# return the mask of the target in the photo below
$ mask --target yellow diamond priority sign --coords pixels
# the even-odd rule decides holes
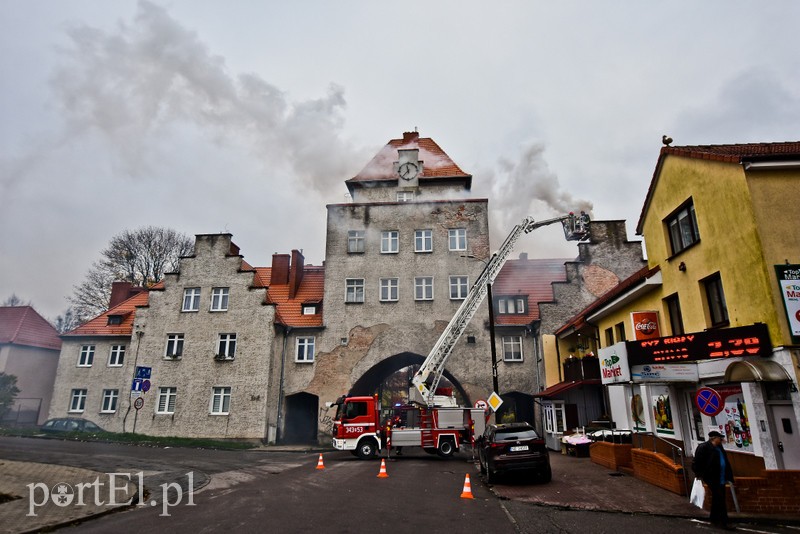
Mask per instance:
[[[487,401],[493,412],[496,412],[503,402],[501,398],[496,392],[492,392]]]

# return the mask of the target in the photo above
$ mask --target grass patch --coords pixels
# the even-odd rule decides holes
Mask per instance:
[[[37,428],[8,428],[0,427],[0,435],[7,436],[19,436],[24,437],[45,435],[52,438],[81,441],[106,442],[157,447],[168,447],[199,448],[229,450],[245,450],[257,447],[257,443],[246,441],[223,440],[204,438],[160,437],[129,433],[118,433],[106,432],[94,433],[78,432],[52,433],[46,434]]]

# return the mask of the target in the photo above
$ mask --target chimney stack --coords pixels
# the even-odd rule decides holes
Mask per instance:
[[[273,254],[272,259],[272,263],[270,285],[285,285],[289,282],[290,256],[287,254]]]
[[[130,282],[124,281],[115,281],[117,282],[112,282],[111,293],[109,300],[109,309],[113,308],[128,299],[144,291],[144,288],[135,286]]]
[[[519,259],[522,260],[528,260],[528,253],[526,252],[521,252],[519,255]]]
[[[416,132],[404,132],[403,135],[403,140],[404,144],[415,142],[419,139],[419,133],[415,131]]]
[[[289,282],[290,286],[289,293],[289,298],[293,299],[295,297],[303,278],[304,270],[304,257],[300,251],[296,250],[292,250],[291,268],[289,274]]]

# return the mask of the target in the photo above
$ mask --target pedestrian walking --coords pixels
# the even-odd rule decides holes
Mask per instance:
[[[708,440],[700,444],[696,449],[692,466],[695,476],[703,481],[708,486],[711,493],[711,503],[710,520],[713,525],[728,530],[736,530],[728,524],[725,488],[727,483],[733,483],[733,475],[731,467],[722,444],[723,436],[719,431],[711,431],[708,435]]]

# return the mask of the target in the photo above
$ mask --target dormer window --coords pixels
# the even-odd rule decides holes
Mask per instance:
[[[500,297],[497,301],[497,308],[498,314],[526,314],[526,297]]]
[[[121,325],[123,319],[123,315],[109,315],[107,321],[107,325]]]
[[[302,315],[315,315],[317,312],[317,306],[314,304],[305,304],[303,305],[302,306]]]

